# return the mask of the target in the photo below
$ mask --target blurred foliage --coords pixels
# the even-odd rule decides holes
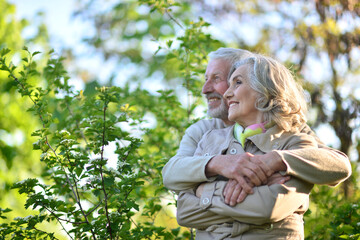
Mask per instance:
[[[9,192],[13,183],[27,177],[39,176],[42,171],[42,167],[38,161],[40,154],[32,150],[32,143],[36,140],[31,135],[32,131],[39,126],[38,120],[34,117],[32,113],[26,111],[26,106],[30,105],[27,99],[23,99],[15,90],[13,81],[7,78],[7,73],[0,71],[0,130],[0,178],[1,182],[0,189],[0,205],[9,207],[14,210],[7,215],[14,217],[17,216],[24,216],[32,211],[24,212],[23,206],[25,199],[17,194],[13,191]],[[22,38],[22,31],[30,24],[25,20],[17,20],[15,16],[16,9],[14,4],[10,4],[4,0],[0,0],[0,10],[2,14],[0,16],[0,48],[10,48],[14,50],[11,54],[11,58],[18,62],[25,54],[19,52],[25,44],[27,40]],[[31,78],[34,83],[39,83],[39,79]]]
[[[0,106],[3,110],[0,125],[0,179],[5,183],[0,187],[1,201],[0,218],[8,217],[5,224],[10,233],[20,237],[26,232],[29,238],[60,237],[37,227],[40,222],[67,220],[74,227],[67,234],[79,239],[88,235],[111,238],[110,232],[122,239],[185,239],[193,237],[191,232],[177,226],[173,211],[176,197],[162,186],[161,169],[168,159],[174,155],[185,129],[196,120],[203,104],[200,94],[208,53],[222,46],[241,48],[275,56],[291,68],[304,83],[312,102],[309,122],[315,129],[324,125],[336,136],[337,147],[351,157],[354,175],[339,187],[316,186],[312,192],[310,209],[305,218],[306,239],[358,239],[360,221],[357,165],[360,160],[359,101],[360,51],[360,5],[354,1],[296,1],[292,0],[274,1],[185,1],[163,0],[116,1],[78,0],[78,9],[73,15],[91,23],[94,31],[83,40],[89,46],[89,57],[99,53],[105,62],[116,62],[112,75],[103,89],[97,81],[85,82],[84,91],[76,92],[69,85],[62,58],[20,50],[25,44],[33,48],[40,46],[42,52],[49,52],[46,28],[40,23],[37,33],[30,39],[22,39],[21,32],[30,23],[14,18],[15,6],[0,0],[0,48],[14,50],[2,56],[4,71],[0,71]],[[18,204],[4,205],[18,198],[10,189],[14,182],[30,178],[13,186],[28,194],[27,206],[37,208],[42,214],[11,220],[11,216],[25,216]],[[38,100],[34,102],[16,93],[14,77],[9,76],[9,71],[17,78],[24,78],[28,84],[21,94]],[[79,184],[80,199],[86,199],[88,214],[80,211],[81,202],[68,186]],[[111,170],[103,161],[110,156],[113,150],[117,155],[116,163],[119,168]],[[109,154],[96,162],[89,162],[91,156],[100,154],[103,145]],[[119,87],[118,78],[130,69],[125,86]],[[69,49],[67,61],[67,66],[76,65],[76,58]],[[107,104],[106,121],[99,116]],[[97,175],[86,185],[80,179],[86,179]],[[59,154],[61,161],[54,161],[55,154]],[[109,192],[110,196],[108,204],[104,200]],[[158,91],[152,91],[143,86],[150,86]],[[106,177],[100,180],[101,170]],[[121,170],[129,173],[120,176]],[[13,68],[14,64],[26,66]],[[57,146],[51,154],[51,146]],[[110,188],[116,182],[118,188]],[[85,74],[81,68],[78,75]],[[101,128],[105,122],[108,128]],[[41,175],[38,181],[33,178]],[[106,209],[114,215],[109,216]],[[47,196],[59,196],[52,199]]]

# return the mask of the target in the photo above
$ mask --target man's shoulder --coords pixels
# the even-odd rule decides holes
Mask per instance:
[[[221,129],[226,127],[225,123],[220,119],[215,118],[213,119],[203,119],[198,121],[190,126],[186,131],[198,131],[205,132],[214,129]]]
[[[200,120],[193,124],[189,127],[187,129],[184,137],[194,139],[197,143],[205,133],[211,130],[216,129],[221,129],[227,127],[221,119],[202,119],[204,120]]]

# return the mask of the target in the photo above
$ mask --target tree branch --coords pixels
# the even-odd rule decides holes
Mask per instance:
[[[110,235],[110,239],[113,239],[112,232],[111,223],[109,215],[108,206],[108,196],[105,187],[105,183],[103,173],[103,169],[102,162],[100,165],[100,173],[102,181],[102,188],[104,193],[104,197],[105,209],[106,216],[108,223],[107,231],[108,231]],[[107,103],[105,98],[105,105],[103,111],[103,127],[102,140],[101,157],[101,163],[104,157],[105,137],[106,125],[106,117]]]

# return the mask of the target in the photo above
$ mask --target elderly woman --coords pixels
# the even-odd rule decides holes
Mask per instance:
[[[304,97],[302,88],[296,83],[289,70],[274,59],[260,55],[254,55],[235,64],[230,72],[229,87],[225,94],[229,107],[229,120],[236,122],[234,126],[222,129],[211,130],[205,134],[199,143],[195,155],[212,154],[231,154],[230,151],[241,153],[247,152],[256,155],[264,154],[274,150],[289,150],[317,147],[317,142],[313,137],[299,132],[300,126],[306,122],[307,105]],[[180,225],[197,228],[196,239],[303,239],[303,215],[309,207],[309,193],[314,185],[294,177],[284,184],[277,184],[254,187],[253,194],[249,195],[241,202],[232,207],[226,204],[223,194],[227,183],[226,179],[219,179],[212,182],[202,183],[198,188],[180,192],[178,200],[178,206],[177,218]]]

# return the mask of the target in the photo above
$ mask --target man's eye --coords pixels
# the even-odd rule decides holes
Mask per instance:
[[[236,83],[236,84],[240,85],[238,84],[242,84],[242,81],[241,80],[237,80]]]

